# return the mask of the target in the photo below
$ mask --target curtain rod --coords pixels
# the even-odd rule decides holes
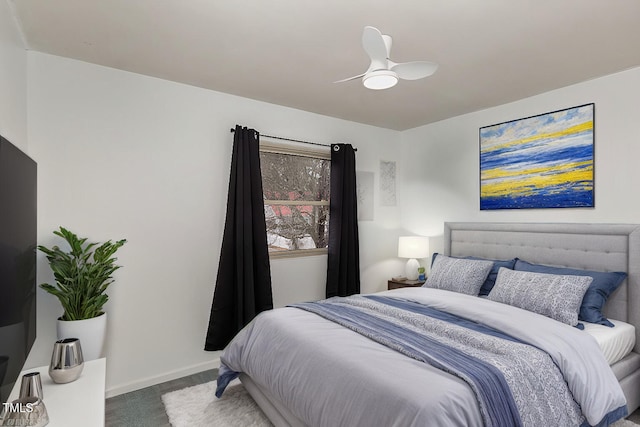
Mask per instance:
[[[330,144],[326,144],[294,139],[276,136],[264,134],[262,136],[269,138],[288,141],[307,144],[326,147],[331,147],[331,145]],[[235,129],[231,127],[230,132],[233,133],[235,132]],[[357,151],[356,147],[353,151]]]

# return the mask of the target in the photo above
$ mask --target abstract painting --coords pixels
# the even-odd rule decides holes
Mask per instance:
[[[592,103],[535,116],[480,128],[480,210],[549,208],[594,207],[594,104]]]

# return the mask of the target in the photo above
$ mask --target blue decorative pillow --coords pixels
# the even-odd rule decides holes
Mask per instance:
[[[491,261],[483,260],[474,260],[449,257],[439,254],[434,261],[428,278],[423,287],[427,287],[441,289],[477,296],[480,289],[490,271],[493,264]]]
[[[487,277],[481,287],[479,292],[479,296],[487,296],[495,284],[495,283],[499,269],[502,267],[509,269],[513,269],[517,259],[515,258],[508,260],[494,260],[481,258],[477,257],[469,256],[462,259],[485,260],[493,262],[493,266],[490,271]],[[432,266],[438,253],[434,253],[432,259]]]
[[[496,279],[496,284],[487,298],[491,300],[507,304],[546,316],[574,327],[578,324],[578,313],[582,299],[593,279],[587,276],[561,275],[512,270],[501,268]]]
[[[584,276],[592,277],[593,281],[587,290],[582,301],[579,313],[579,319],[586,322],[601,324],[610,327],[615,327],[601,312],[608,298],[621,284],[627,275],[625,272],[602,272],[578,269],[555,267],[529,263],[518,258],[513,269],[517,270],[553,274]]]

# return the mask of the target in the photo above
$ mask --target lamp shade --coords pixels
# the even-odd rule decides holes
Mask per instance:
[[[421,258],[425,258],[429,256],[429,241],[428,237],[418,236],[399,236],[398,253],[398,258],[413,258],[417,259]]]

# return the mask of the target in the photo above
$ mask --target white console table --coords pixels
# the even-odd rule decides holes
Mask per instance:
[[[81,376],[76,380],[66,384],[57,384],[52,381],[48,373],[49,365],[23,371],[17,381],[9,397],[9,402],[18,398],[22,374],[33,372],[40,372],[43,391],[43,399],[50,421],[47,427],[105,427],[105,390],[106,358],[85,362]]]

